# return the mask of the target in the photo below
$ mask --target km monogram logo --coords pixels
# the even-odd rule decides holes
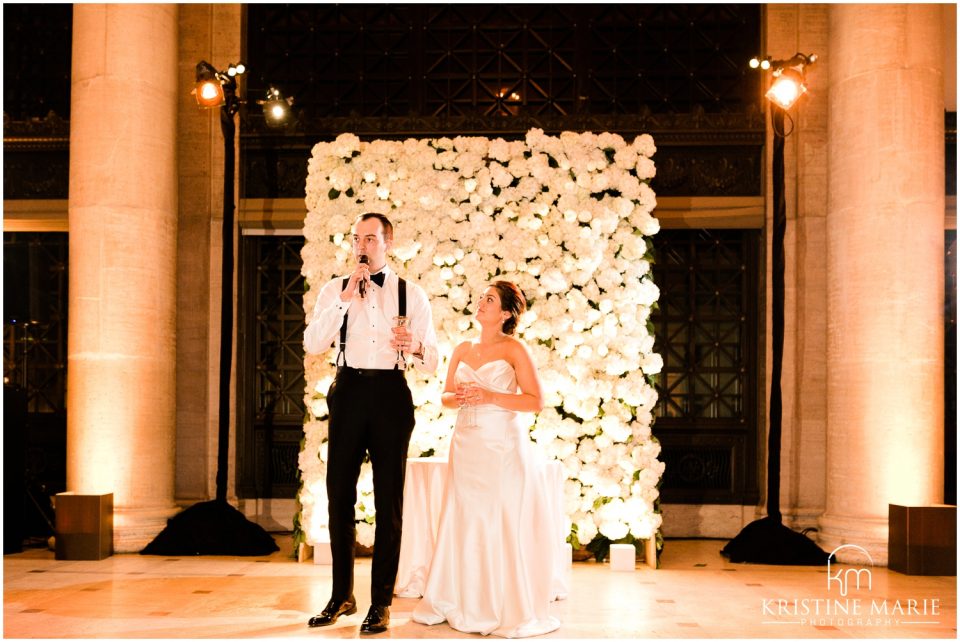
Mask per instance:
[[[827,565],[827,588],[829,592],[835,582],[842,597],[846,597],[851,586],[851,580],[855,580],[855,588],[859,591],[862,587],[861,578],[866,577],[866,588],[872,591],[872,571],[868,568],[863,567],[859,568],[838,569],[833,574],[831,570],[831,563],[836,559],[835,554],[842,549],[853,549],[862,553],[869,562],[871,568],[873,564],[872,558],[866,550],[859,546],[853,545],[841,545],[829,554]]]

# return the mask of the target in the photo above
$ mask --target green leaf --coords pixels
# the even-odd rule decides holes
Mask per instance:
[[[612,498],[606,497],[598,497],[593,504],[593,510],[598,510],[602,506],[610,502]]]

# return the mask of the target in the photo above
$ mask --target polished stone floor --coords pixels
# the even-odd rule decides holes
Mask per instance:
[[[870,569],[870,586],[848,587],[846,598],[839,596],[837,587],[828,588],[826,568],[730,564],[719,553],[723,540],[667,540],[658,571],[639,565],[633,572],[615,572],[606,564],[579,562],[572,565],[570,598],[552,604],[552,611],[564,624],[548,638],[957,638],[956,578],[908,576],[882,568]],[[294,561],[290,536],[276,534],[280,552],[259,558],[116,555],[101,561],[56,561],[52,552],[39,547],[3,557],[4,604],[3,633],[8,638],[357,638],[368,603],[370,559],[361,557],[356,565],[359,612],[326,629],[309,629],[305,622],[325,604],[330,586],[330,567]],[[375,638],[450,638],[481,637],[459,633],[442,624],[426,628],[409,620],[416,599],[394,599],[391,630]]]

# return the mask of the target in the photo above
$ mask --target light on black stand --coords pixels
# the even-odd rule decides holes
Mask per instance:
[[[780,485],[782,422],[782,400],[781,381],[784,333],[784,285],[785,259],[784,242],[787,222],[785,196],[784,148],[785,138],[792,130],[784,131],[786,112],[806,90],[803,69],[817,60],[815,55],[806,56],[798,53],[788,61],[750,60],[750,67],[764,69],[772,69],[775,80],[766,96],[771,102],[771,115],[773,134],[772,180],[773,186],[772,269],[772,366],[769,408],[767,486],[767,516],[750,523],[722,549],[721,553],[732,561],[782,565],[825,565],[829,555],[807,537],[783,525],[779,501]]]
[[[280,549],[273,539],[262,527],[247,520],[245,516],[226,501],[229,444],[230,388],[233,332],[234,212],[235,117],[239,109],[240,102],[237,96],[237,77],[246,71],[242,64],[230,65],[226,73],[218,71],[204,60],[196,65],[197,86],[194,91],[199,105],[206,108],[220,107],[220,120],[224,143],[221,330],[219,388],[218,457],[215,500],[196,504],[170,519],[167,526],[141,553],[164,555],[265,555]]]
[[[256,102],[262,106],[264,119],[267,126],[272,128],[283,127],[289,124],[291,107],[294,101],[292,97],[284,98],[280,90],[271,86],[268,89],[264,100]]]

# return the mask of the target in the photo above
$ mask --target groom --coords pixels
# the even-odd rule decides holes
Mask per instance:
[[[307,622],[312,627],[332,625],[340,616],[354,614],[357,609],[353,588],[357,483],[363,458],[368,452],[373,469],[376,526],[371,575],[371,606],[359,632],[378,633],[387,630],[398,566],[401,537],[403,488],[408,444],[415,422],[413,401],[397,356],[407,357],[418,370],[434,373],[438,364],[438,354],[430,304],[424,291],[415,283],[405,283],[386,264],[386,256],[393,242],[393,226],[386,216],[367,212],[356,219],[352,230],[353,248],[357,263],[351,275],[329,281],[319,293],[312,316],[303,336],[306,353],[323,353],[333,345],[337,347],[337,375],[327,394],[329,413],[328,457],[326,478],[333,573],[332,597],[321,613]],[[397,315],[408,317],[407,326],[397,328]]]

